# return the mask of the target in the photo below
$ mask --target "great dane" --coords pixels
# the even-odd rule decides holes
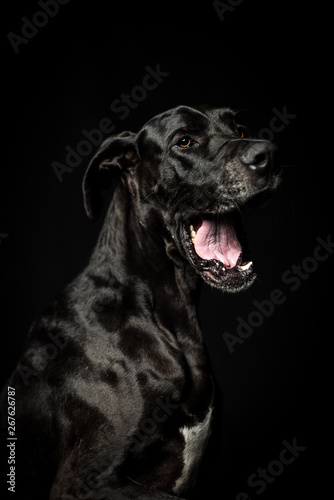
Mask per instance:
[[[100,236],[86,268],[55,300],[32,325],[21,358],[2,395],[5,414],[1,420],[7,424],[7,386],[15,393],[15,442],[8,441],[16,450],[14,468],[15,498],[25,500],[48,499],[54,500],[99,499],[113,500],[146,499],[161,500],[185,495],[195,482],[202,456],[209,438],[213,406],[213,387],[196,312],[199,284],[201,280],[225,292],[238,292],[252,285],[256,276],[242,228],[240,207],[250,202],[263,203],[277,187],[280,179],[280,169],[276,147],[270,142],[248,137],[245,128],[237,123],[235,113],[228,108],[179,106],[156,116],[146,123],[138,133],[124,132],[106,139],[90,162],[83,181],[84,205],[89,218],[95,219],[103,206],[102,188],[116,185]],[[4,465],[9,470],[9,446]]]

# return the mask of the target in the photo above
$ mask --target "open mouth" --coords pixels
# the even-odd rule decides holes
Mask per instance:
[[[242,226],[240,213],[236,211],[223,214],[209,214],[197,215],[183,223],[183,229],[182,242],[190,262],[196,270],[210,285],[226,291],[235,292],[245,289],[253,283],[256,277]]]

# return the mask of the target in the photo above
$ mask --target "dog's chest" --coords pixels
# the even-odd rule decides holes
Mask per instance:
[[[177,480],[173,489],[174,493],[179,495],[191,487],[196,480],[197,472],[211,433],[211,422],[212,410],[211,407],[208,411],[206,416],[203,421],[191,427],[181,427],[180,432],[184,441],[184,446],[182,460],[183,458],[183,470],[181,475]]]

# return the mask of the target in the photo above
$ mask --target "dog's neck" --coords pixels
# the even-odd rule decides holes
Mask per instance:
[[[126,290],[125,294],[133,295],[134,291],[141,297],[146,309],[157,311],[159,316],[166,318],[166,326],[176,321],[182,317],[184,322],[191,322],[193,328],[197,331],[196,307],[198,302],[199,288],[199,279],[196,273],[178,251],[174,242],[158,213],[148,205],[144,206],[131,200],[127,191],[120,182],[116,189],[97,243],[91,258],[91,269],[98,270],[101,278],[105,280],[111,278]]]

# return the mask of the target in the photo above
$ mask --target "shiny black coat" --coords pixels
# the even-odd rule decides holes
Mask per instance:
[[[213,385],[209,372],[196,312],[199,282],[201,278],[224,291],[240,291],[255,281],[253,270],[214,273],[215,262],[202,262],[192,250],[187,225],[201,214],[220,214],[233,211],[250,199],[274,189],[278,181],[274,148],[265,141],[246,139],[242,128],[236,124],[233,112],[227,109],[179,107],[151,119],[137,134],[125,133],[106,139],[90,164],[83,183],[85,207],[89,218],[97,217],[102,206],[101,189],[108,186],[116,174],[119,178],[102,230],[88,266],[43,313],[31,326],[23,356],[8,383],[17,392],[16,429],[19,438],[16,468],[18,476],[16,499],[49,498],[53,500],[150,498],[165,499],[172,494],[183,495],[194,484],[201,458],[210,434],[210,423],[213,401]],[[260,170],[258,157],[260,153],[266,157],[265,168]],[[258,168],[250,168],[249,156]]]

